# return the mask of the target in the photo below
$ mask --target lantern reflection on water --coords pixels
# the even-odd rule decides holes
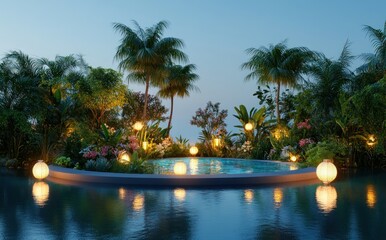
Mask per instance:
[[[319,186],[316,190],[316,198],[317,204],[320,210],[324,213],[328,213],[332,211],[332,210],[336,208],[337,200],[337,192],[335,188],[335,187],[329,185],[325,185],[323,186]]]
[[[40,181],[34,183],[32,189],[32,194],[36,204],[39,206],[44,206],[46,202],[49,198],[49,186],[47,183]]]
[[[182,202],[183,201],[184,201],[186,196],[186,192],[185,189],[181,188],[178,188],[174,190],[174,195],[177,200]]]

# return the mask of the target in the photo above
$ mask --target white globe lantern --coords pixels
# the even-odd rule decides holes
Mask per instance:
[[[196,146],[192,146],[189,151],[192,156],[195,156],[198,152],[198,148]]]
[[[134,130],[138,131],[142,130],[142,129],[144,126],[145,125],[141,122],[137,121],[133,126]]]
[[[247,125],[246,123],[244,127],[246,131],[250,131],[253,130],[253,124],[251,123],[247,123]]]
[[[38,161],[33,167],[32,171],[33,175],[36,179],[41,180],[45,178],[49,175],[49,169],[47,164],[42,160],[38,160]]]
[[[330,159],[324,159],[317,167],[316,172],[317,176],[324,184],[328,184],[334,180],[336,178],[337,174],[337,169]]]
[[[126,152],[122,152],[119,156],[119,161],[127,163],[131,162],[130,161],[130,157],[128,153]]]
[[[175,162],[174,168],[174,170],[173,168],[175,174],[178,175],[185,175],[187,171],[187,167],[185,163],[183,162],[177,162],[176,164]]]

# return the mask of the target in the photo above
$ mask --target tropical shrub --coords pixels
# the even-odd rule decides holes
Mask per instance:
[[[109,171],[112,165],[110,161],[103,157],[99,157],[95,160],[91,159],[86,162],[85,164],[85,168],[86,170],[95,171],[105,172]]]
[[[63,156],[59,156],[61,157],[56,158],[53,163],[59,166],[70,168],[74,166],[74,164],[71,159],[71,158]]]
[[[348,154],[348,150],[347,147],[340,143],[338,140],[334,139],[330,139],[318,143],[306,151],[306,165],[311,166],[316,166],[325,159],[331,159],[336,160],[333,162],[339,165],[344,164],[345,164],[345,161]]]

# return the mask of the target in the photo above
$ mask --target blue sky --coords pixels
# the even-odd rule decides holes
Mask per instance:
[[[355,55],[372,51],[371,43],[362,29],[365,24],[382,30],[385,19],[386,1],[378,0],[326,0],[322,1],[302,0],[245,0],[241,1],[219,0],[199,0],[189,1],[167,0],[61,0],[2,0],[0,6],[0,58],[12,50],[19,50],[35,58],[45,57],[52,59],[57,55],[81,54],[90,66],[117,69],[117,63],[113,59],[121,37],[113,30],[112,23],[117,22],[132,26],[132,20],[136,20],[142,27],[148,27],[162,20],[167,20],[170,24],[163,35],[181,38],[185,44],[184,52],[189,56],[190,63],[197,65],[197,74],[201,77],[196,83],[201,92],[193,92],[189,98],[176,98],[174,111],[172,135],[176,137],[180,135],[195,142],[200,131],[197,127],[190,125],[190,120],[197,109],[205,107],[208,101],[221,103],[220,108],[228,110],[227,129],[234,132],[237,121],[233,116],[234,112],[233,107],[244,103],[248,109],[258,106],[257,98],[252,96],[256,89],[256,81],[245,82],[246,71],[241,70],[240,65],[248,60],[245,50],[251,47],[258,48],[286,40],[289,47],[303,46],[324,53],[327,57],[337,59],[347,39],[351,42],[351,52]],[[129,83],[129,88],[138,91],[144,91],[144,86]],[[353,70],[361,62],[356,60],[353,65]],[[165,100],[164,104],[169,108],[169,101]],[[152,89],[150,93],[155,94],[157,89]]]

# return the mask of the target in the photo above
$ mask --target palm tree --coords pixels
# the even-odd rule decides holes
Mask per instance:
[[[280,86],[283,85],[293,87],[297,85],[299,79],[302,79],[301,74],[305,72],[307,63],[314,55],[311,51],[304,47],[292,48],[287,48],[285,41],[275,45],[271,45],[267,48],[263,47],[258,48],[260,49],[250,48],[246,50],[247,54],[251,55],[249,61],[242,64],[242,69],[252,70],[245,78],[246,81],[257,77],[258,82],[262,84],[277,84],[275,103],[276,101],[276,112],[278,125],[280,122],[279,97],[280,97]]]
[[[371,53],[361,54],[362,58],[367,62],[365,64],[358,68],[358,72],[369,71],[379,72],[381,76],[386,76],[386,22],[385,20],[383,32],[381,29],[375,29],[370,26],[366,25],[364,29],[367,33],[370,39],[375,50],[375,54]]]
[[[350,42],[346,42],[338,60],[334,61],[322,56],[311,65],[309,69],[309,74],[314,78],[315,82],[311,84],[312,94],[312,100],[314,103],[315,114],[321,116],[324,121],[331,119],[334,115],[334,111],[339,105],[339,96],[344,86],[353,78],[353,73],[349,69],[352,59],[354,58],[349,51]]]
[[[143,121],[146,121],[147,113],[148,91],[150,85],[158,86],[160,80],[164,78],[166,75],[165,67],[166,63],[172,60],[187,61],[187,56],[179,49],[184,46],[182,40],[176,38],[168,37],[163,38],[163,33],[168,24],[166,21],[161,21],[150,28],[142,29],[136,21],[134,21],[135,28],[133,29],[121,23],[114,23],[113,25],[114,29],[122,35],[121,43],[118,47],[115,57],[116,60],[119,60],[119,69],[131,72],[128,76],[128,80],[136,82],[145,83],[145,102],[143,112]]]
[[[170,113],[168,124],[168,135],[170,131],[173,113],[174,97],[177,96],[182,98],[191,95],[189,91],[194,90],[198,91],[197,87],[192,84],[198,79],[198,75],[192,72],[196,69],[195,65],[191,64],[184,66],[171,64],[167,67],[169,74],[165,81],[161,86],[160,91],[159,89],[158,95],[164,98],[170,98],[171,102]]]

